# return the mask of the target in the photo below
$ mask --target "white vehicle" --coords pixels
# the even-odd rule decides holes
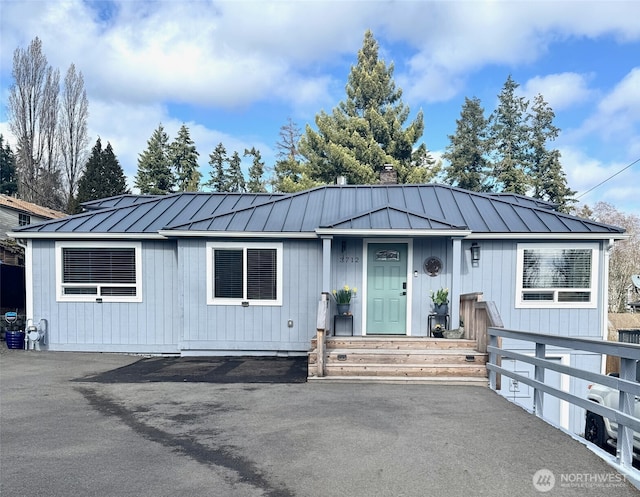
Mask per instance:
[[[617,434],[617,423],[591,411],[587,411],[585,421],[585,439],[604,449],[608,447],[616,448]],[[615,409],[619,409],[619,390],[602,385],[594,384],[589,386],[589,392],[587,396],[589,400],[607,407]],[[633,442],[634,450],[634,458],[640,458],[640,433],[634,432]],[[636,396],[634,408],[634,417],[640,418],[640,398]],[[638,374],[636,374],[636,381],[638,381]]]

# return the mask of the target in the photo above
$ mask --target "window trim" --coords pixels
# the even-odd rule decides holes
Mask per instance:
[[[56,300],[60,302],[142,302],[142,250],[140,242],[117,242],[95,241],[63,241],[55,243],[56,289]],[[82,286],[96,286],[97,290],[96,294],[85,295],[81,294],[71,295],[64,294],[63,289],[64,285],[63,280],[63,249],[102,249],[133,248],[135,256],[135,285],[123,285],[126,286],[132,286],[136,288],[136,296],[100,295],[100,286],[106,286],[110,287],[117,286],[111,283],[105,284],[94,283],[82,284]]]
[[[206,279],[207,305],[241,305],[246,302],[251,306],[282,306],[283,284],[283,243],[279,242],[266,243],[254,242],[206,242]],[[243,284],[243,295],[246,296],[247,286],[247,259],[246,255],[248,249],[276,249],[276,300],[263,300],[240,298],[214,298],[214,250],[221,249],[227,250],[231,249],[242,250],[243,254],[244,277]]]
[[[556,308],[560,309],[579,308],[597,308],[598,301],[599,247],[597,243],[558,243],[517,243],[515,308]],[[524,252],[528,249],[537,249],[547,249],[551,248],[561,250],[583,249],[591,250],[591,284],[590,288],[561,289],[559,288],[545,288],[546,291],[553,291],[554,300],[550,301],[534,300],[523,300],[523,287],[522,283],[524,268]],[[561,302],[557,301],[557,295],[559,290],[582,290],[590,292],[590,299],[586,302]]]

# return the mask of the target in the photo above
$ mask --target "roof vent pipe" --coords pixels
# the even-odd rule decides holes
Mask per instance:
[[[347,184],[347,180],[345,176],[344,176],[341,175],[336,178],[336,185],[345,185]]]

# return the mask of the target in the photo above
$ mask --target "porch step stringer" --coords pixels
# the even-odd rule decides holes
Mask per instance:
[[[309,354],[308,369],[308,380],[313,381],[399,383],[434,383],[479,385],[486,386],[488,382],[486,369],[487,355],[474,349],[476,342],[469,340],[438,339],[422,337],[330,337],[326,339],[325,352],[325,376],[318,376],[316,342],[312,339],[312,349]]]

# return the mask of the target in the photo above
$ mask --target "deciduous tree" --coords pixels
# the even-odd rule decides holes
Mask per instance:
[[[302,135],[300,129],[292,119],[289,117],[287,123],[283,125],[280,129],[279,135],[280,139],[276,144],[277,154],[277,160],[274,169],[274,173],[271,182],[273,191],[290,193],[305,190],[323,184],[312,179],[309,165],[300,152],[298,146]]]
[[[617,241],[611,250],[609,262],[609,312],[625,312],[631,288],[631,275],[640,273],[640,216],[621,212],[610,204],[603,202],[599,202],[594,205],[592,218],[597,221],[624,228],[629,238],[624,240]]]
[[[59,124],[59,138],[61,157],[66,183],[68,213],[77,190],[78,183],[87,160],[88,133],[87,135],[88,103],[82,72],[76,72],[75,64],[71,64],[65,77],[61,105]]]
[[[10,129],[17,141],[16,160],[19,196],[23,199],[45,206],[58,209],[62,207],[61,183],[56,134],[58,111],[59,79],[59,71],[52,68],[42,50],[42,42],[37,36],[26,50],[19,48],[14,51],[12,75],[14,81],[9,90],[8,112]]]

